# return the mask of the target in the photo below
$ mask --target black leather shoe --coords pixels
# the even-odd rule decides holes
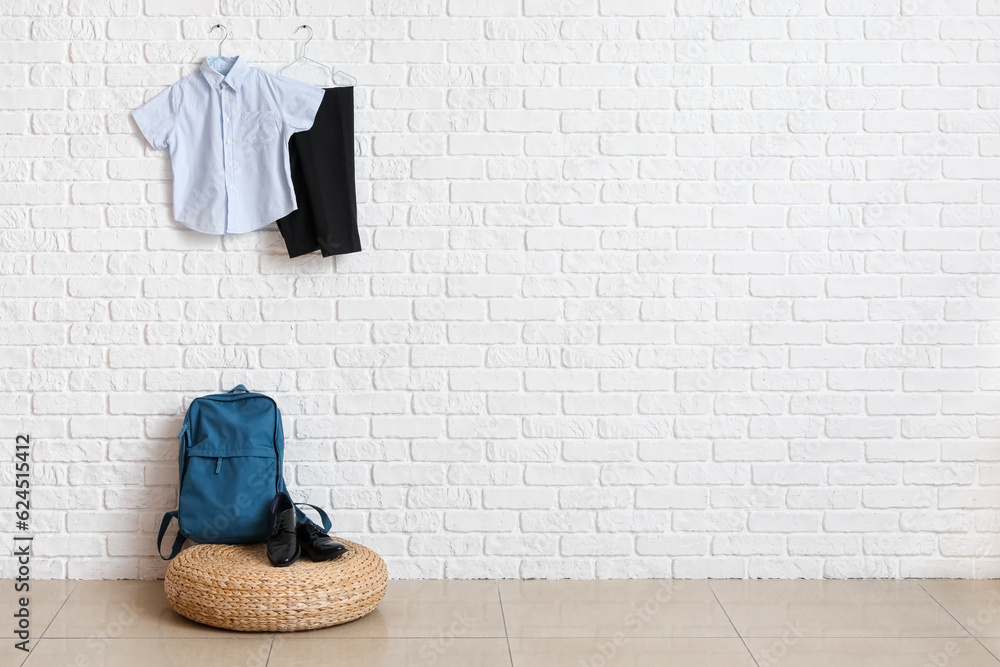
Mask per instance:
[[[279,492],[271,502],[271,512],[273,516],[273,531],[267,542],[267,556],[272,565],[279,567],[289,566],[299,558],[301,551],[296,538],[296,516],[295,507],[287,493]]]
[[[347,551],[345,546],[331,538],[312,523],[304,522],[297,525],[297,530],[298,543],[303,553],[311,560],[317,562],[335,559]]]

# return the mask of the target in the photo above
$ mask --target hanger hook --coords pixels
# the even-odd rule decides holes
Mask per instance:
[[[313,31],[312,27],[306,24],[302,24],[296,28],[293,34],[297,33],[299,30],[306,29],[309,31],[308,37],[302,48],[302,57],[305,57],[307,47],[309,43],[313,37]]]
[[[221,58],[222,54],[222,47],[224,42],[228,39],[229,33],[229,29],[223,24],[219,23],[212,26],[209,31],[210,36],[216,29],[221,29],[224,31],[224,35],[222,39],[219,43],[218,50],[218,54]]]

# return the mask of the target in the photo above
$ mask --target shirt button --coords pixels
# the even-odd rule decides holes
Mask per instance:
[[[231,142],[230,140],[226,140],[226,143],[227,145],[232,143]]]
[[[227,116],[225,119],[226,122],[229,122],[230,120],[229,116],[228,118]]]
[[[230,167],[232,166],[232,162],[230,162],[226,164],[228,165],[226,166],[230,166]]]
[[[229,98],[228,94],[227,96],[226,94],[224,97],[225,100],[228,100]]]

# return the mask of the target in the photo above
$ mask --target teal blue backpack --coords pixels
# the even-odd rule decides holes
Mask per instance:
[[[189,406],[180,433],[178,510],[164,514],[159,531],[157,547],[162,559],[170,560],[178,554],[186,538],[199,543],[232,544],[266,542],[272,531],[271,501],[278,492],[287,492],[282,473],[284,439],[280,412],[274,400],[263,394],[250,392],[241,384],[231,391],[197,398]],[[162,556],[161,543],[172,518],[178,518],[179,528],[169,556]],[[324,532],[330,531],[331,521],[322,509],[308,504],[317,511],[322,519]],[[296,508],[297,518],[301,521],[310,521]]]

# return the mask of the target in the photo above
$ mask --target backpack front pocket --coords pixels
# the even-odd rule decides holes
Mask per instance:
[[[273,452],[268,456],[234,455],[219,450],[190,452],[180,491],[180,525],[185,534],[196,542],[228,544],[260,542],[266,541],[271,531],[269,505],[275,493],[277,475],[276,462]]]

